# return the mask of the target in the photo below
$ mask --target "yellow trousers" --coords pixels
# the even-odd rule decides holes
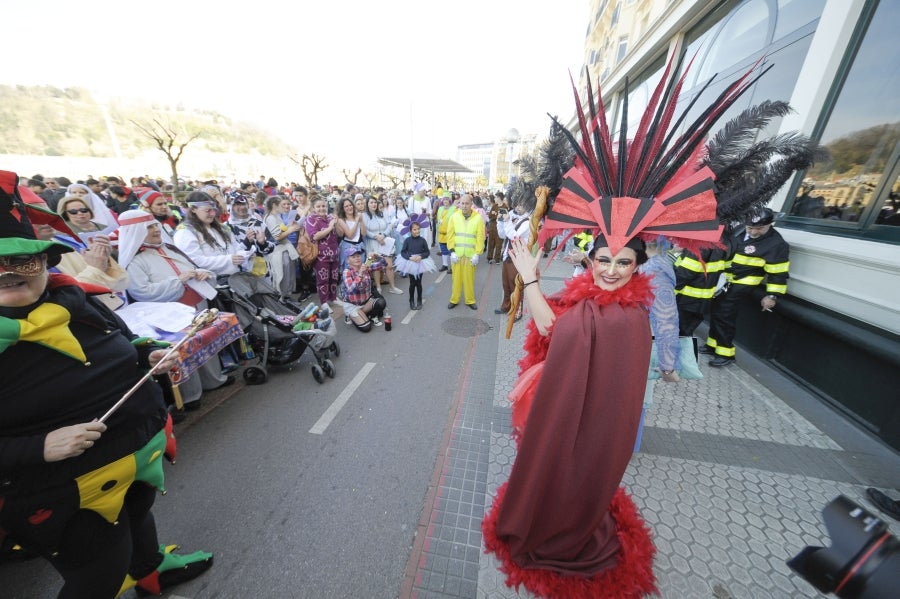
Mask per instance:
[[[452,266],[452,288],[450,302],[458,305],[462,291],[464,295],[465,303],[469,305],[476,303],[475,292],[475,275],[476,267],[471,263],[471,259],[466,257],[460,257],[459,261]]]

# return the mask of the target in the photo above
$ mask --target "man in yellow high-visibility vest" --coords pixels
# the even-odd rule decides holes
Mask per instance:
[[[466,305],[473,310],[478,310],[475,295],[475,273],[480,254],[484,251],[485,237],[485,225],[483,217],[473,209],[473,200],[471,195],[465,194],[458,200],[458,209],[450,217],[447,232],[447,246],[451,253],[452,271],[452,291],[448,309],[453,309],[458,305],[461,291],[463,292]]]

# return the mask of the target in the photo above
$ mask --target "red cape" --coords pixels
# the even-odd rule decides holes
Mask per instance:
[[[543,374],[535,386],[526,425],[507,487],[501,490],[484,525],[486,547],[500,558],[509,585],[523,585],[537,595],[560,597],[637,597],[656,590],[651,566],[654,550],[647,529],[627,495],[617,490],[632,454],[642,408],[651,348],[651,334],[646,306],[653,298],[647,278],[637,274],[626,286],[611,293],[598,289],[589,275],[574,279],[550,305],[560,314],[553,327],[549,344],[531,334],[525,346],[529,354],[520,364],[524,369],[546,357]]]

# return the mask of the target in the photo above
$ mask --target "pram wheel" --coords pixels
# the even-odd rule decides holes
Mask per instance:
[[[267,380],[267,372],[262,368],[254,366],[249,366],[243,372],[243,378],[248,385],[257,385],[264,384]]]
[[[341,353],[340,347],[337,341],[333,341],[329,347],[330,351],[334,354],[335,357],[339,357]]]
[[[330,378],[335,378],[336,374],[336,370],[333,362],[329,359],[325,359],[322,363],[322,367],[326,375]]]
[[[323,370],[318,364],[314,364],[311,368],[314,379],[320,384],[324,383],[325,375]]]

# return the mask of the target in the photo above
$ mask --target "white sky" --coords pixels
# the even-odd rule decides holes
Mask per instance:
[[[454,158],[457,145],[493,141],[511,128],[544,136],[549,129],[548,112],[566,118],[574,109],[569,70],[577,80],[589,16],[587,0],[456,0],[443,3],[431,0],[352,0],[215,2],[208,0],[155,0],[151,2],[30,0],[5,7],[6,29],[0,84],[78,86],[112,96],[137,97],[217,111],[232,118],[252,122],[279,135],[300,152],[324,154],[332,165],[369,163],[377,156],[414,153]]]

